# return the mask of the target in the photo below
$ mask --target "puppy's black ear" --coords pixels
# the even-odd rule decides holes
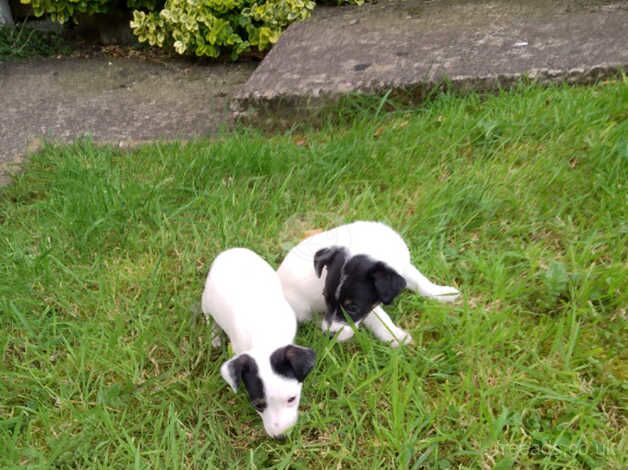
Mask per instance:
[[[406,287],[406,283],[405,279],[389,266],[385,263],[380,261],[374,264],[374,265],[369,271],[369,275],[373,281],[374,286],[380,300],[385,304],[390,304],[399,293]]]
[[[314,256],[314,266],[316,274],[320,278],[322,274],[322,269],[327,266],[341,259],[341,255],[344,255],[345,251],[342,247],[333,246],[332,247],[324,248],[317,251]]]
[[[294,378],[302,382],[314,366],[316,355],[312,349],[293,345],[289,345],[278,349],[273,352],[270,359],[272,368],[276,373],[289,378]]]
[[[223,378],[231,387],[235,391],[236,391],[244,375],[250,372],[256,372],[257,366],[253,358],[246,354],[241,354],[227,361],[221,366],[220,373]]]

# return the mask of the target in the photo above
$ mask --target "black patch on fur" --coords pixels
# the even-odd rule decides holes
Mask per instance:
[[[336,290],[341,278],[342,269],[348,256],[347,252],[344,248],[334,246],[317,251],[314,257],[314,265],[317,275],[321,278],[323,266],[327,268],[324,288],[322,292],[329,310],[331,305],[335,305],[336,301],[335,296]]]
[[[331,277],[339,279],[340,274],[340,270],[347,256],[346,250],[341,247],[334,246],[322,249],[321,249],[316,252],[314,256],[314,267],[317,275],[320,279],[323,267],[327,267],[327,280]]]
[[[373,281],[373,284],[380,299],[384,304],[390,304],[398,294],[399,295],[406,286],[406,280],[393,269],[385,263],[380,261],[376,263],[370,272],[370,276]]]
[[[271,366],[274,372],[285,377],[295,379],[302,382],[314,366],[316,356],[315,352],[311,349],[293,345],[289,345],[278,349],[273,352],[270,358]]]
[[[264,386],[258,374],[258,367],[254,359],[250,356],[246,354],[242,354],[229,363],[229,371],[233,378],[237,388],[242,381],[246,388],[251,402],[258,411],[262,411],[265,406],[265,397]]]
[[[340,322],[347,323],[345,314],[354,322],[360,321],[376,306],[381,303],[388,304],[406,287],[406,280],[384,262],[376,261],[365,255],[356,255],[340,265],[337,273],[332,269],[334,262],[328,269],[324,293],[327,306],[327,313],[326,318],[328,322]]]

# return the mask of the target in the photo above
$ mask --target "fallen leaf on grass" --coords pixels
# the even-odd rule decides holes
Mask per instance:
[[[294,141],[294,144],[298,146],[303,146],[307,145],[307,139],[303,136],[296,136],[293,141]]]
[[[374,131],[373,137],[375,138],[379,138],[384,131],[386,129],[382,126],[378,128]]]
[[[304,239],[317,234],[323,232],[323,229],[321,228],[314,228],[316,229],[305,230],[302,235],[303,240]]]

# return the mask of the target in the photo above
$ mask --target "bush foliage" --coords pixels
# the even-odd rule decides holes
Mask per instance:
[[[227,54],[234,60],[244,52],[254,49],[261,51],[269,49],[279,38],[284,29],[292,22],[306,19],[311,13],[315,5],[315,0],[20,0],[31,5],[36,16],[47,14],[54,20],[62,22],[75,18],[77,14],[105,13],[117,8],[126,8],[133,11],[131,28],[140,41],[155,46],[173,48],[177,53],[201,56],[216,57]],[[331,3],[347,3],[362,4],[365,0],[342,0]]]
[[[102,13],[108,11],[111,7],[112,0],[19,0],[24,4],[31,4],[35,16],[42,16],[47,13],[54,21],[64,22],[78,14],[83,13],[89,14]]]
[[[233,59],[253,47],[263,52],[278,40],[282,32],[290,23],[307,18],[314,7],[314,2],[310,0],[269,0],[265,1],[245,0],[167,0],[164,8],[158,12],[149,12],[135,11],[131,26],[140,41],[162,47],[173,47],[178,54],[190,53],[199,56],[217,57],[227,51]]]
[[[76,15],[81,14],[86,14],[90,15],[98,13],[105,13],[117,8],[140,9],[154,10],[161,8],[164,4],[164,0],[59,0],[19,0],[24,4],[31,4],[35,16],[49,15],[52,20],[62,23],[71,19],[76,20]]]

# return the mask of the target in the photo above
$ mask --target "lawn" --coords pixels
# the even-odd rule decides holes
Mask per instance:
[[[42,149],[13,184],[0,191],[0,466],[43,468],[442,468],[626,468],[627,280],[628,82],[625,78],[590,87],[522,87],[490,96],[440,94],[419,108],[383,112],[379,106],[362,102],[321,128],[270,135],[246,128],[187,143],[155,144],[128,151],[85,143]],[[235,395],[220,378],[219,367],[229,352],[210,348],[210,332],[196,317],[204,279],[213,256],[226,247],[245,246],[254,249],[275,266],[306,231],[360,219],[383,220],[399,230],[408,242],[415,263],[433,281],[459,287],[465,298],[458,305],[442,305],[405,292],[388,310],[399,325],[413,333],[414,345],[394,350],[375,340],[366,329],[344,344],[329,341],[313,322],[300,328],[297,341],[318,351],[318,364],[304,385],[299,423],[285,442],[269,441],[243,390]]]

